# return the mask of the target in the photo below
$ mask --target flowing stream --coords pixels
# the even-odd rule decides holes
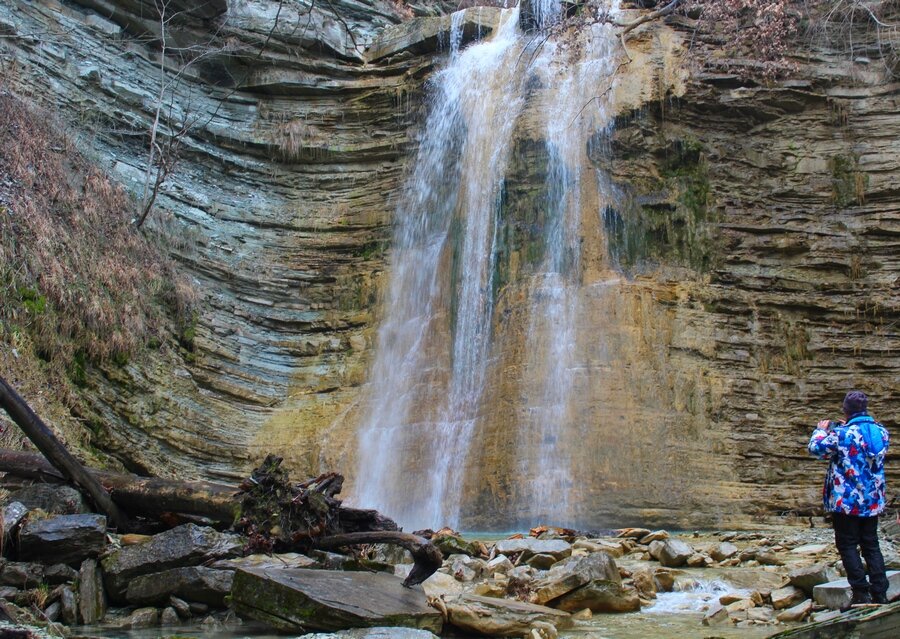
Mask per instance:
[[[359,434],[359,460],[355,502],[384,511],[407,528],[459,526],[465,467],[484,411],[483,396],[497,355],[493,349],[503,325],[496,321],[498,234],[514,133],[526,109],[540,130],[546,152],[541,259],[528,285],[527,374],[533,383],[522,400],[525,409],[515,437],[521,450],[518,473],[524,480],[517,495],[530,515],[564,523],[569,514],[570,450],[577,438],[568,406],[578,365],[575,343],[582,266],[581,231],[587,198],[596,207],[601,200],[596,172],[585,160],[588,141],[609,123],[603,100],[597,97],[598,87],[613,77],[617,55],[614,34],[605,26],[588,27],[574,39],[542,38],[519,30],[519,9],[503,10],[500,26],[490,38],[460,50],[461,11],[454,14],[448,63],[430,80],[430,106],[420,145],[397,212],[389,285],[369,386],[370,398]],[[534,17],[543,28],[558,22],[563,14],[559,0],[533,2]]]

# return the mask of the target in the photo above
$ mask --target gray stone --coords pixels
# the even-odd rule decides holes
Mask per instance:
[[[28,512],[28,508],[22,503],[17,501],[13,501],[4,505],[2,513],[2,531],[5,538],[9,538],[11,534],[19,524]]]
[[[798,622],[807,618],[811,613],[813,609],[813,601],[810,599],[806,599],[805,601],[790,608],[786,609],[776,615],[777,620],[781,622]]]
[[[123,628],[138,629],[154,627],[159,624],[159,612],[156,608],[148,607],[144,607],[136,610],[118,625]]]
[[[547,570],[553,566],[558,560],[555,556],[543,553],[539,553],[530,557],[526,562],[527,565],[539,570]]]
[[[555,608],[571,612],[575,612],[587,608],[594,612],[614,613],[639,611],[641,606],[638,592],[635,588],[628,589],[624,588],[621,583],[615,581],[594,580],[550,603]]]
[[[790,552],[794,554],[805,555],[812,555],[819,554],[826,551],[831,547],[830,544],[821,544],[817,543],[815,544],[809,544],[803,545],[793,548]]]
[[[243,544],[238,536],[218,532],[211,528],[188,524],[156,535],[146,543],[125,547],[109,555],[102,560],[104,580],[109,596],[115,601],[123,601],[130,580],[146,574],[161,572],[172,568],[193,566],[211,559],[239,555]]]
[[[200,566],[181,567],[133,578],[128,585],[125,598],[130,603],[138,605],[161,605],[167,602],[173,595],[182,599],[201,602],[216,607],[225,607],[225,597],[231,592],[234,571],[213,569]]]
[[[492,575],[496,573],[507,574],[516,567],[506,555],[499,554],[487,562],[485,568],[485,572]]]
[[[77,570],[65,564],[56,564],[51,566],[46,567],[44,571],[44,579],[48,585],[55,585],[72,582],[77,579],[79,574]]]
[[[44,615],[47,621],[51,622],[55,622],[60,619],[61,609],[61,603],[58,601],[49,605],[44,611]]]
[[[16,598],[19,593],[19,589],[11,586],[2,586],[0,589],[0,598],[8,600],[12,600]]]
[[[257,554],[227,559],[222,559],[209,564],[210,568],[233,571],[240,568],[306,568],[321,567],[321,563],[306,555],[298,553],[267,554]]]
[[[569,614],[543,606],[516,601],[464,594],[445,602],[448,622],[455,627],[465,632],[497,637],[522,637],[528,635],[534,625],[544,623],[549,624],[557,629],[565,629],[571,627],[573,622]]]
[[[445,534],[443,535],[436,535],[432,537],[431,541],[442,553],[446,557],[456,554],[463,554],[475,557],[480,556],[481,550],[481,544],[477,542],[469,542],[456,535]],[[390,546],[393,548],[400,548],[397,546]]]
[[[79,610],[82,623],[89,625],[95,624],[103,618],[106,612],[107,606],[106,594],[103,585],[102,576],[95,559],[87,559],[81,564],[79,584]]]
[[[720,562],[737,554],[739,551],[738,547],[729,542],[722,542],[712,549],[709,554],[715,561]]]
[[[705,613],[701,623],[706,626],[712,626],[730,622],[730,618],[728,610],[724,606],[717,602],[714,602]]]
[[[166,607],[162,612],[160,616],[160,626],[172,626],[180,623],[180,618],[176,610],[172,607]]]
[[[15,491],[9,495],[9,502],[20,502],[29,510],[38,509],[52,515],[90,514],[90,510],[80,492],[70,486],[50,484],[35,484]]]
[[[39,564],[20,562],[7,562],[2,565],[2,570],[0,570],[0,584],[12,586],[19,588],[29,588],[37,586],[44,581],[44,575],[45,567]]]
[[[762,565],[772,565],[777,566],[784,565],[784,561],[779,557],[777,553],[768,549],[763,550],[758,550],[755,557],[757,562]]]
[[[792,570],[788,575],[791,584],[805,592],[808,596],[812,596],[814,587],[818,585],[827,583],[838,579],[838,575],[836,570],[826,564],[815,564]]]
[[[522,552],[525,559],[536,554],[548,554],[560,559],[567,557],[571,555],[572,547],[568,542],[559,539],[547,540],[542,540],[530,537],[525,538],[501,540],[495,543],[496,552],[508,555]]]
[[[79,565],[84,558],[96,556],[106,547],[106,519],[103,515],[89,514],[78,515],[65,515],[26,523],[19,532],[19,556],[25,560],[33,559],[48,564],[62,563]]]
[[[663,546],[660,548],[658,560],[664,567],[678,567],[683,566],[694,553],[690,545],[683,541],[678,539],[670,539],[663,542]]]
[[[70,626],[77,625],[79,620],[78,613],[78,603],[77,598],[73,590],[67,586],[63,586],[60,592],[61,618],[63,623]]]
[[[828,583],[817,585],[813,588],[813,597],[817,604],[833,609],[839,609],[849,605],[852,595],[852,591],[846,579],[840,579]],[[900,571],[888,571],[889,589],[887,595],[889,601],[900,596]]]
[[[209,612],[209,605],[199,602],[189,602],[189,609],[192,615],[202,616]]]
[[[440,612],[428,605],[422,588],[404,588],[400,579],[383,573],[351,572],[298,569],[239,569],[235,574],[232,592],[232,605],[239,615],[257,619],[285,631],[295,631],[299,628],[331,631],[353,627],[371,627],[389,625],[421,628],[440,633],[443,619]]]
[[[785,609],[793,606],[801,602],[806,598],[806,594],[800,589],[794,586],[790,585],[772,591],[771,596],[772,605],[775,610]]]
[[[179,598],[172,596],[174,597],[170,597],[169,604],[171,608],[173,608],[181,619],[186,620],[192,616],[190,606],[187,602]]]
[[[601,552],[592,554],[578,559],[572,559],[565,564],[557,567],[546,577],[538,581],[534,585],[535,591],[533,601],[538,604],[546,604],[578,588],[596,580],[621,584],[621,579],[615,561],[610,555]]]

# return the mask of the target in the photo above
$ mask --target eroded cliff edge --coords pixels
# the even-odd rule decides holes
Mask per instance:
[[[576,465],[589,478],[578,502],[598,520],[659,520],[690,525],[808,509],[815,504],[821,469],[802,449],[816,410],[830,409],[845,389],[859,384],[877,398],[878,414],[896,434],[898,352],[900,196],[898,85],[885,74],[873,42],[863,62],[829,39],[803,39],[788,77],[766,83],[745,78],[739,59],[696,65],[685,44],[696,40],[691,23],[674,20],[650,26],[631,37],[633,83],[609,144],[595,148],[591,158],[619,189],[621,205],[597,212],[590,239],[608,244],[594,249],[595,284],[621,274],[614,284],[585,289],[584,349],[595,349],[594,368],[574,409],[587,426]],[[355,428],[371,353],[382,277],[389,254],[391,216],[423,113],[423,82],[440,56],[441,28],[410,21],[390,2],[336,0],[327,9],[282,8],[278,2],[208,3],[172,28],[174,48],[229,42],[182,73],[178,104],[201,116],[157,207],[190,239],[177,256],[206,298],[190,333],[134,361],[91,371],[85,391],[95,444],[144,472],[218,478],[242,475],[264,450],[284,454],[301,475],[328,465],[351,474],[355,465]],[[143,143],[157,104],[159,60],[152,43],[156,26],[141,3],[89,1],[0,6],[14,87],[82,121],[86,142],[110,173],[138,189],[146,159]],[[488,395],[496,399],[470,463],[466,493],[471,526],[516,520],[514,416],[500,400],[520,387],[516,331],[510,332]],[[516,280],[528,239],[518,239],[508,250],[506,307],[515,324]],[[524,126],[520,136],[522,166],[510,170],[528,175],[528,152],[541,146]],[[509,219],[535,204],[524,194]]]

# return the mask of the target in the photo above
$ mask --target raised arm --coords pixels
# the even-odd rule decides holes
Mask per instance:
[[[809,453],[821,459],[828,459],[838,451],[838,437],[836,432],[829,429],[829,420],[826,419],[819,422],[811,437],[808,447]]]

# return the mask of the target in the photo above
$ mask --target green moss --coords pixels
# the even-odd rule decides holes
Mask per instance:
[[[26,310],[33,316],[41,315],[47,312],[48,308],[47,298],[35,289],[26,287],[20,287],[17,292]]]
[[[831,199],[836,206],[843,208],[855,205],[863,205],[865,201],[865,194],[869,184],[869,176],[859,170],[859,156],[851,154],[852,155],[835,155],[829,161],[829,169],[831,173],[832,190]]]
[[[83,351],[77,351],[74,356],[68,368],[67,372],[70,379],[76,386],[83,387],[87,385],[87,376],[86,372],[87,366],[87,357]]]
[[[719,254],[715,231],[717,217],[710,205],[711,190],[702,145],[694,138],[674,141],[670,146],[669,153],[660,169],[660,181],[647,191],[664,194],[655,198],[636,198],[620,210],[609,207],[604,213],[604,223],[607,233],[609,252],[623,267],[630,268],[649,262],[669,262],[689,267],[699,272],[707,272],[715,267]]]

